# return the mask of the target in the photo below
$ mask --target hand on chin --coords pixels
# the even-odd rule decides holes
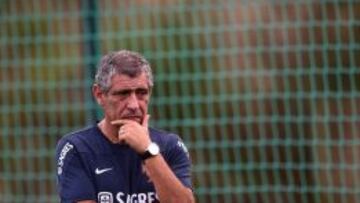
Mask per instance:
[[[142,123],[142,117],[140,116],[125,116],[119,119],[120,120],[129,120],[134,121],[140,124]]]

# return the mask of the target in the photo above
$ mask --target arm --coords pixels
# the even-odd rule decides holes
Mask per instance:
[[[156,156],[149,158],[144,161],[144,167],[145,171],[150,179],[153,183],[155,187],[156,192],[161,202],[173,202],[190,203],[194,202],[194,198],[191,190],[185,186],[183,184],[170,168],[166,162],[161,154],[156,155]],[[121,120],[113,121],[112,124],[117,125],[121,125],[120,130],[119,128],[118,138],[120,142],[125,142],[139,154],[143,154],[151,142],[148,130],[148,121],[149,117],[148,115],[144,118],[144,122],[141,125],[137,122],[126,120]]]
[[[161,202],[173,202],[190,203],[194,202],[192,191],[188,188],[183,185],[168,166],[161,154],[148,159],[144,161],[144,165],[146,173],[154,184],[157,193]]]

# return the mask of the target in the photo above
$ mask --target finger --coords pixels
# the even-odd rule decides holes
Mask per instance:
[[[118,132],[118,138],[120,142],[125,142],[126,138],[127,130],[123,125],[122,128],[121,126]]]
[[[118,119],[120,120],[116,120],[112,121],[111,122],[112,125],[116,125],[120,126],[130,123],[134,122],[130,120]]]
[[[125,144],[126,142],[125,136],[120,136],[119,135],[118,140],[120,144]]]
[[[148,114],[146,114],[143,119],[142,126],[146,128],[148,128],[148,124],[150,117],[150,115]]]
[[[125,132],[125,128],[123,127],[121,127],[119,131],[119,135],[123,135]]]

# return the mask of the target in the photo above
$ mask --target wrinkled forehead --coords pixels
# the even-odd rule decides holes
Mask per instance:
[[[126,74],[116,74],[112,76],[111,81],[111,85],[110,90],[115,89],[130,89],[132,90],[141,88],[142,89],[150,89],[148,78],[144,72],[142,72],[142,73],[136,76],[130,76]]]

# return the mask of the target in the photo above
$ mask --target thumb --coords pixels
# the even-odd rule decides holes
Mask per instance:
[[[150,115],[148,114],[146,114],[143,120],[142,125],[143,127],[148,128],[148,124],[150,117]]]

